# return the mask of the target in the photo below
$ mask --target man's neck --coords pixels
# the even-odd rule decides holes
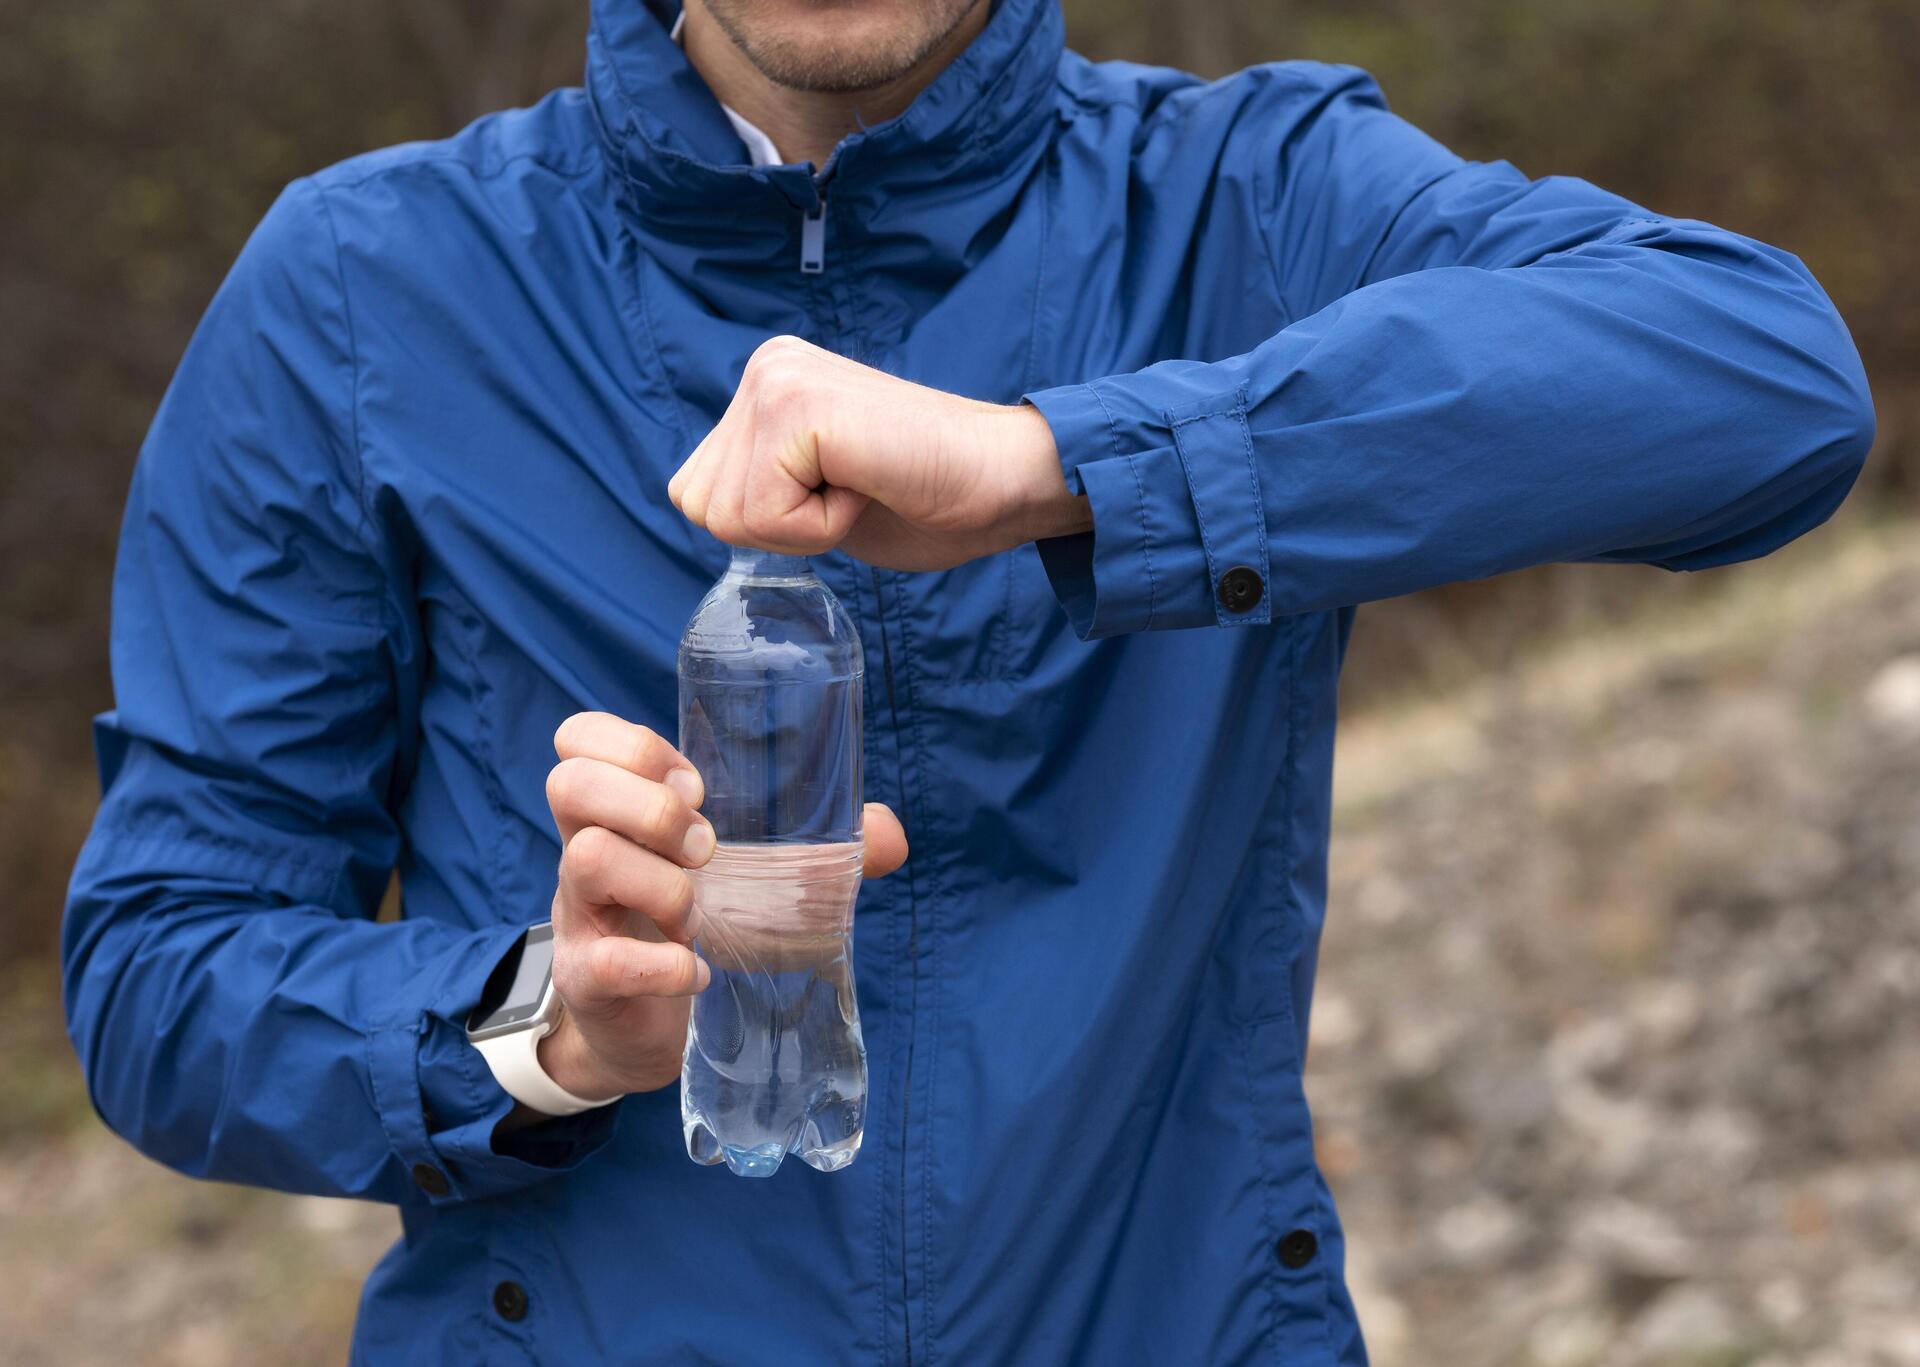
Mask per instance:
[[[942,44],[911,70],[885,85],[856,92],[816,92],[788,88],[767,78],[732,41],[700,0],[686,0],[681,38],[686,57],[720,102],[763,131],[785,159],[823,167],[841,139],[860,128],[896,117],[982,30],[993,7],[980,2]]]

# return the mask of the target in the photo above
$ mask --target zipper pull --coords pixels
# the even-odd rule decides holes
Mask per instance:
[[[821,273],[824,265],[824,225],[825,201],[823,196],[811,212],[803,213],[801,228],[801,250],[800,269],[802,273],[813,274]]]

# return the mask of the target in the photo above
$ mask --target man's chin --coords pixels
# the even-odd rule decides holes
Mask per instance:
[[[834,60],[839,54],[808,54],[803,52],[764,63],[756,61],[755,66],[773,83],[789,90],[828,94],[856,94],[882,88],[898,80],[913,69],[913,61],[891,64],[866,58],[852,63]]]
[[[715,2],[708,5],[735,44],[767,79],[786,88],[817,93],[854,93],[881,88],[906,76],[928,58],[973,6],[968,0],[949,0],[944,7],[902,3],[898,0],[779,1],[741,6]]]
[[[853,93],[882,87],[905,76],[926,56],[919,45],[903,43],[896,29],[882,23],[856,24],[855,29],[873,29],[873,38],[865,41],[846,31],[810,19],[787,26],[783,32],[756,35],[745,48],[747,57],[770,80],[789,89],[828,93]]]

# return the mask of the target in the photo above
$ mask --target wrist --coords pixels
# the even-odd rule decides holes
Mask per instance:
[[[556,1086],[582,1100],[598,1101],[624,1095],[626,1090],[607,1076],[568,1013],[563,1008],[553,1029],[539,1041],[536,1050],[539,1065]]]
[[[1039,410],[1030,404],[1022,403],[1003,408],[1012,479],[1010,491],[1008,524],[1018,532],[1016,542],[1037,541],[1092,530],[1092,519],[1088,498],[1072,494],[1067,487],[1051,427]]]

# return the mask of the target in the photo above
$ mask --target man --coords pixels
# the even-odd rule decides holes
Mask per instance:
[[[288,189],[247,247],[186,355],[135,474],[116,579],[115,709],[97,724],[105,801],[74,878],[65,939],[71,1028],[101,1114],[148,1154],[194,1175],[397,1203],[406,1234],[367,1284],[354,1355],[367,1363],[1356,1363],[1364,1360],[1300,1082],[1324,883],[1336,674],[1358,602],[1546,561],[1613,560],[1695,569],[1764,554],[1830,515],[1871,445],[1872,410],[1853,346],[1818,285],[1786,253],[1568,181],[1461,161],[1395,117],[1357,70],[1282,63],[1218,82],[1067,54],[1049,0],[687,0],[599,0],[583,90],[333,168]],[[687,1161],[672,1086],[700,962],[687,945],[688,870],[712,852],[699,779],[673,747],[675,641],[727,541],[812,554],[858,626],[867,659],[867,784],[871,867],[906,869],[864,889],[854,937],[872,1080],[864,1152],[845,1172],[743,1180]],[[558,1025],[507,1075],[467,1037],[468,1019],[551,911]],[[371,919],[397,864],[405,918]]]

